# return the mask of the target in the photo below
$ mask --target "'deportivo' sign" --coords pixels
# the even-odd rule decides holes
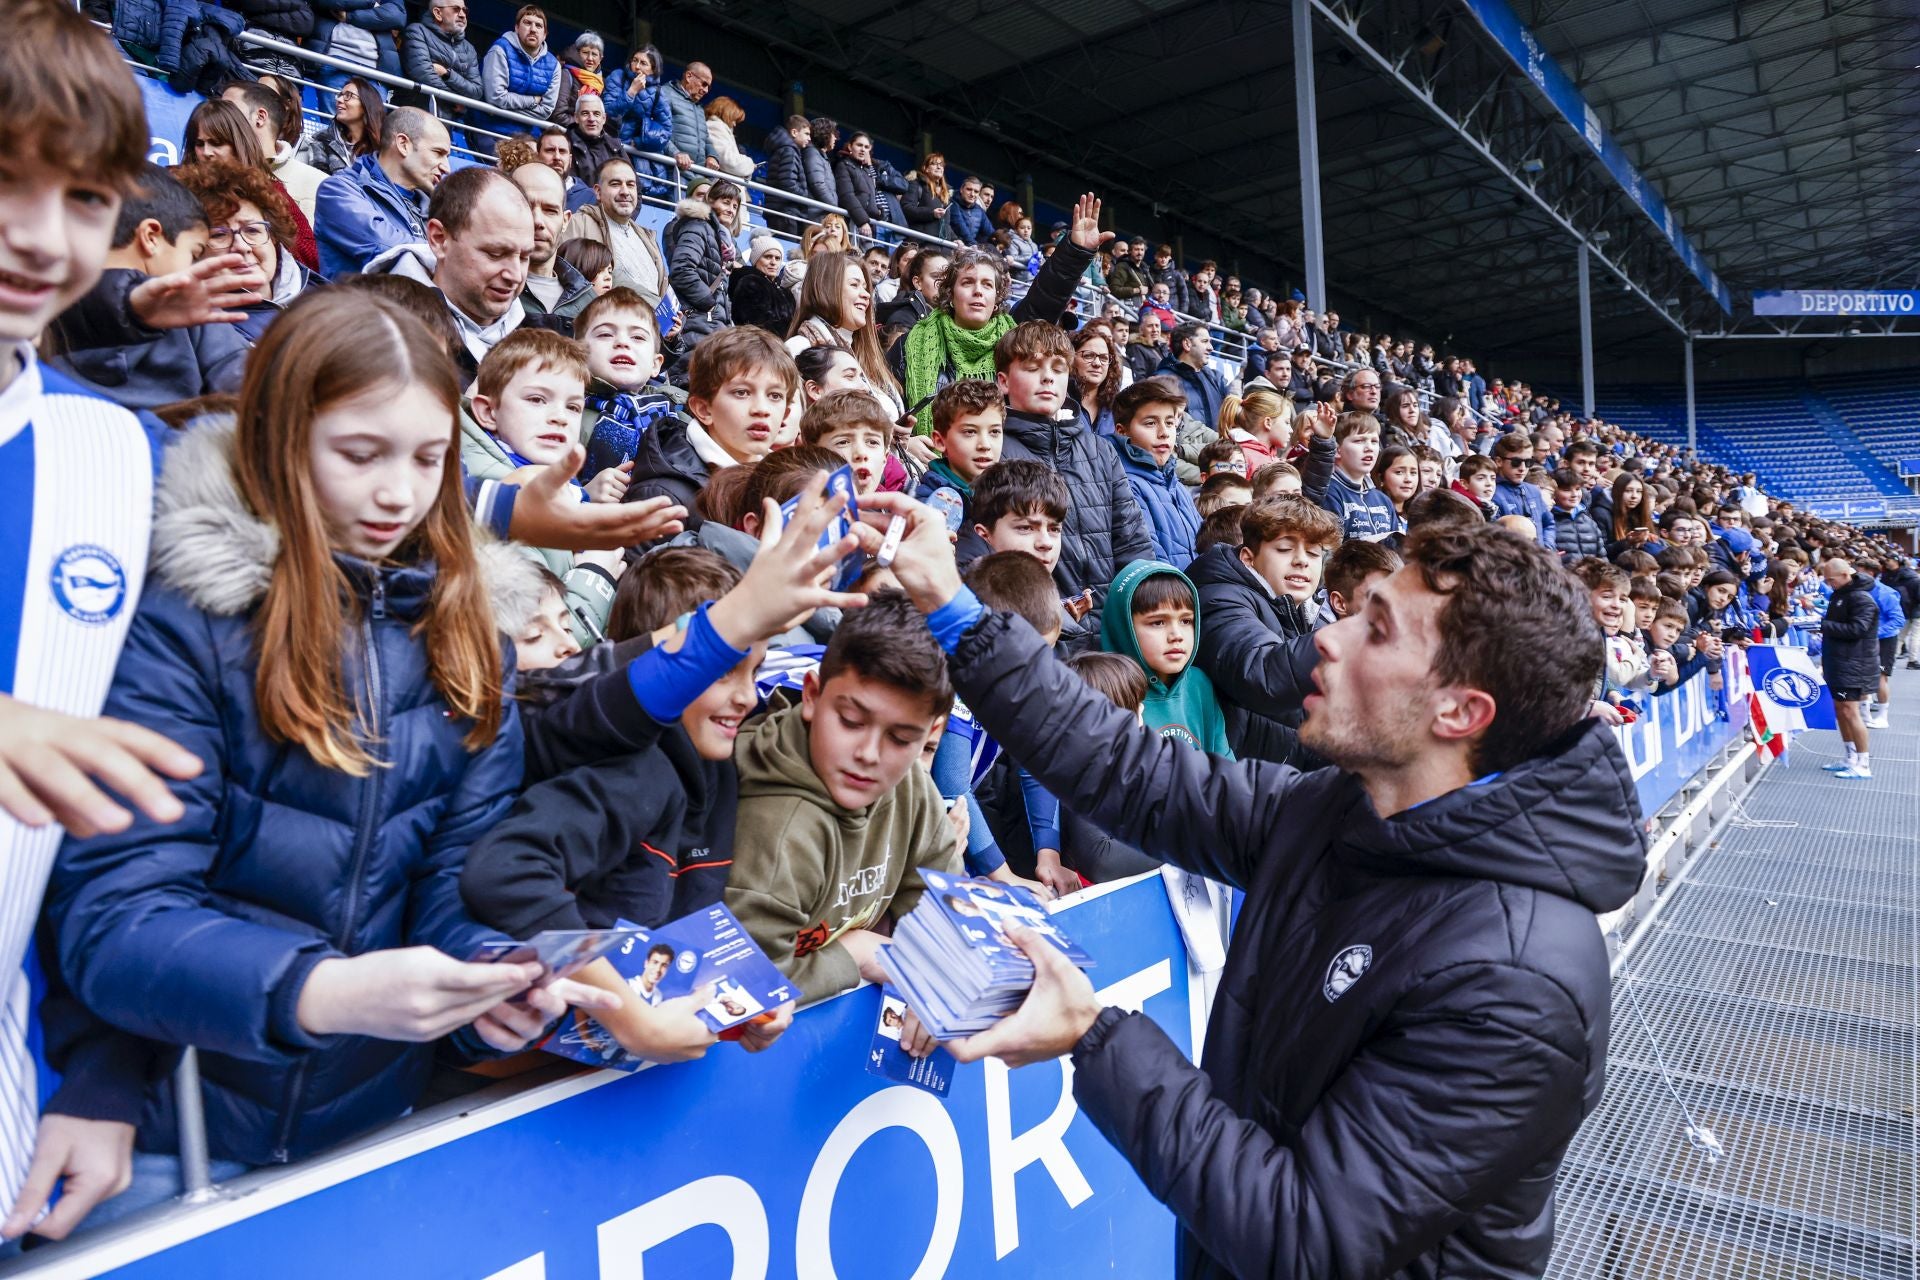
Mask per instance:
[[[1757,291],[1753,294],[1753,313],[1757,316],[1877,316],[1894,317],[1920,314],[1920,291],[1856,289],[1790,289]]]

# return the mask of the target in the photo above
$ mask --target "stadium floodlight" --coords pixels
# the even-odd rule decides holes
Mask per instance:
[[[1677,308],[1680,304],[1680,299],[1677,297],[1671,297],[1663,300],[1663,306],[1669,309]]]
[[[1520,167],[1522,172],[1531,175],[1536,175],[1543,171],[1545,167],[1543,161],[1536,157],[1523,161]]]
[[[1610,241],[1610,233],[1604,230],[1594,231],[1590,237],[1590,242],[1596,246],[1603,246]]]

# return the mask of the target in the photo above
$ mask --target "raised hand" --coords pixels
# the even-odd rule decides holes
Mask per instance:
[[[204,258],[182,271],[146,279],[132,290],[127,301],[134,315],[150,329],[175,329],[213,323],[234,323],[246,318],[244,308],[267,300],[263,291],[270,286],[249,258],[239,253],[225,253]]]
[[[1095,251],[1115,239],[1115,232],[1101,232],[1099,224],[1101,201],[1090,193],[1085,193],[1077,200],[1073,213],[1070,234],[1071,242],[1084,250]]]
[[[521,489],[512,511],[510,533],[515,540],[530,546],[573,551],[616,550],[673,536],[683,529],[687,511],[664,496],[640,502],[582,503],[569,486],[585,459],[585,449],[576,443],[565,461],[537,468]]]
[[[760,547],[742,580],[708,610],[708,620],[721,637],[740,650],[780,634],[821,607],[852,608],[866,604],[865,594],[836,592],[822,584],[834,567],[860,544],[852,532],[827,548],[817,547],[821,534],[846,505],[843,496],[825,496],[825,473],[817,473],[802,497],[791,521],[784,521],[779,505],[768,498],[761,514]]]

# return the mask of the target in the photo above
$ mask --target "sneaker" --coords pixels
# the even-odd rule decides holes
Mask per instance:
[[[1837,773],[1851,768],[1851,762],[1844,760],[1840,760],[1827,763],[1821,766],[1822,770],[1832,773]]]
[[[1889,723],[1886,714],[1883,712],[1878,715],[1865,720],[1866,726],[1872,729],[1888,729]]]
[[[1857,766],[1849,766],[1833,774],[1834,778],[1848,780],[1863,780],[1872,779],[1870,769],[1863,769]]]
[[[1910,659],[1905,664],[1905,668],[1909,670],[1920,670],[1920,660]]]

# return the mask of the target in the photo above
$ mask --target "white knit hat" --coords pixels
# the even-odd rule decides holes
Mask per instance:
[[[785,256],[785,249],[778,240],[769,235],[762,235],[751,238],[750,247],[749,262],[755,262],[768,251],[778,252],[784,260]]]

